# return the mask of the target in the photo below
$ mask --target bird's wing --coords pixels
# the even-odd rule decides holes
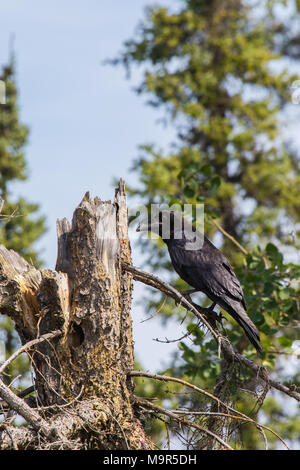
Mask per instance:
[[[209,291],[217,297],[222,297],[226,296],[232,299],[240,302],[245,306],[243,291],[238,279],[228,261],[221,252],[212,245],[210,246],[208,251],[204,249],[187,251],[183,246],[177,245],[176,250],[172,250],[171,258],[174,266],[184,280],[185,279],[193,287]]]
[[[215,247],[211,243],[206,241],[202,249],[193,251],[187,250],[183,241],[170,243],[168,247],[173,265],[179,276],[196,289],[205,293],[208,297],[219,305],[224,309],[241,325],[250,341],[260,353],[261,349],[259,332],[254,324],[247,314],[243,292],[240,284],[234,272],[229,263],[222,253]]]
[[[239,281],[237,278],[228,261],[225,258],[220,262],[212,265],[210,264],[209,274],[207,279],[210,289],[214,290],[216,295],[225,295],[229,297],[242,303],[246,309],[243,291]]]

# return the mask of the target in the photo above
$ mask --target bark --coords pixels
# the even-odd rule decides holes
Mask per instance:
[[[27,351],[30,357],[34,373],[34,385],[36,393],[34,413],[38,413],[49,424],[49,429],[39,430],[37,424],[28,428],[21,430],[6,427],[6,436],[2,441],[2,448],[53,448],[150,449],[154,446],[145,433],[134,411],[133,380],[128,373],[133,369],[133,347],[131,318],[132,274],[122,270],[122,263],[131,263],[131,254],[128,236],[128,219],[124,183],[121,179],[113,202],[91,199],[88,192],[73,214],[72,224],[66,218],[57,222],[58,242],[58,253],[55,271],[37,269],[11,250],[0,246],[0,312],[9,316],[13,319],[23,345],[48,333],[59,330],[62,334],[33,344]]]

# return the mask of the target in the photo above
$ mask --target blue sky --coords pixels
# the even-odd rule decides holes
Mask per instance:
[[[128,171],[133,160],[138,155],[137,146],[142,143],[154,142],[163,148],[173,139],[173,131],[157,125],[158,112],[145,105],[146,98],[136,96],[132,89],[136,79],[128,82],[123,68],[102,65],[105,59],[115,57],[122,48],[122,43],[133,36],[138,23],[143,17],[144,7],[152,2],[148,0],[113,0],[91,0],[84,2],[77,0],[43,0],[1,0],[0,65],[7,62],[10,38],[13,33],[17,70],[17,81],[22,121],[30,127],[30,139],[25,151],[29,169],[29,181],[13,185],[15,196],[22,195],[31,201],[41,203],[41,212],[47,216],[48,231],[38,244],[47,268],[54,268],[56,257],[56,218],[71,217],[74,209],[86,191],[105,199],[111,199],[114,193],[112,182],[113,178],[124,177],[127,182],[135,182],[137,177]],[[180,324],[163,330],[158,320],[139,323],[147,315],[135,303],[133,307],[134,331],[136,351],[146,367],[153,369],[159,366],[162,357],[166,357],[177,346],[155,343],[151,338],[180,337],[182,333]],[[139,299],[143,287],[136,285],[134,298]],[[160,0],[158,4],[175,5],[175,0]],[[133,249],[134,264],[140,265],[137,251]]]
[[[49,232],[39,244],[45,249],[44,258],[49,267],[54,265],[56,256],[55,221],[57,217],[71,216],[73,209],[87,190],[104,199],[110,198],[113,193],[111,185],[113,177],[123,176],[128,181],[134,181],[136,177],[128,172],[132,161],[137,155],[137,144],[153,141],[163,145],[169,141],[171,132],[155,124],[159,114],[144,104],[145,100],[132,92],[134,81],[126,81],[124,69],[102,64],[105,59],[115,57],[121,49],[124,41],[133,35],[138,22],[143,16],[143,12],[148,0],[113,1],[106,0],[85,2],[70,0],[59,1],[11,0],[2,2],[1,8],[2,24],[0,35],[1,46],[0,63],[6,63],[10,35],[14,34],[17,65],[17,79],[22,121],[29,125],[31,131],[26,153],[30,175],[29,182],[15,185],[15,191],[41,204],[41,209],[48,217]],[[162,0],[165,5],[172,2]]]

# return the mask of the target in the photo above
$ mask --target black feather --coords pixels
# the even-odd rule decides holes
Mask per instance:
[[[210,299],[221,307],[231,315],[240,325],[244,330],[249,340],[259,352],[261,352],[260,337],[258,330],[247,314],[244,296],[242,288],[233,270],[228,261],[225,257],[209,240],[193,227],[192,232],[188,230],[184,230],[184,227],[192,226],[182,218],[181,233],[172,229],[173,215],[168,238],[163,238],[167,245],[172,263],[174,268],[181,278],[194,288],[206,294]],[[190,249],[191,245],[194,241],[195,237],[203,242],[201,247],[196,249]]]

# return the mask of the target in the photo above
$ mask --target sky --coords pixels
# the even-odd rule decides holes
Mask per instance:
[[[54,269],[57,249],[56,232],[56,219],[66,217],[70,219],[75,208],[81,200],[86,191],[90,191],[92,197],[98,196],[102,199],[112,199],[114,194],[113,179],[123,177],[127,183],[137,183],[137,176],[129,171],[133,161],[138,155],[137,145],[153,142],[164,148],[171,142],[174,135],[172,129],[167,129],[158,124],[159,113],[146,105],[146,97],[137,96],[133,91],[133,86],[137,83],[139,72],[128,82],[124,69],[103,64],[105,60],[116,57],[121,50],[124,41],[134,36],[138,22],[144,17],[144,9],[152,0],[91,0],[84,2],[77,0],[43,0],[0,0],[1,21],[0,34],[0,65],[6,64],[9,54],[9,45],[13,36],[21,119],[31,130],[26,152],[30,179],[13,185],[14,196],[22,195],[29,201],[40,203],[40,213],[46,215],[48,231],[37,244],[47,268]],[[177,347],[173,344],[154,343],[153,338],[176,338],[182,336],[182,325],[163,327],[157,319],[141,322],[148,315],[138,303],[144,291],[142,286],[135,284],[133,310],[133,329],[136,354],[146,369],[157,370]],[[138,266],[142,265],[138,252],[133,242],[133,262]],[[175,5],[175,0],[159,0],[160,5]]]

